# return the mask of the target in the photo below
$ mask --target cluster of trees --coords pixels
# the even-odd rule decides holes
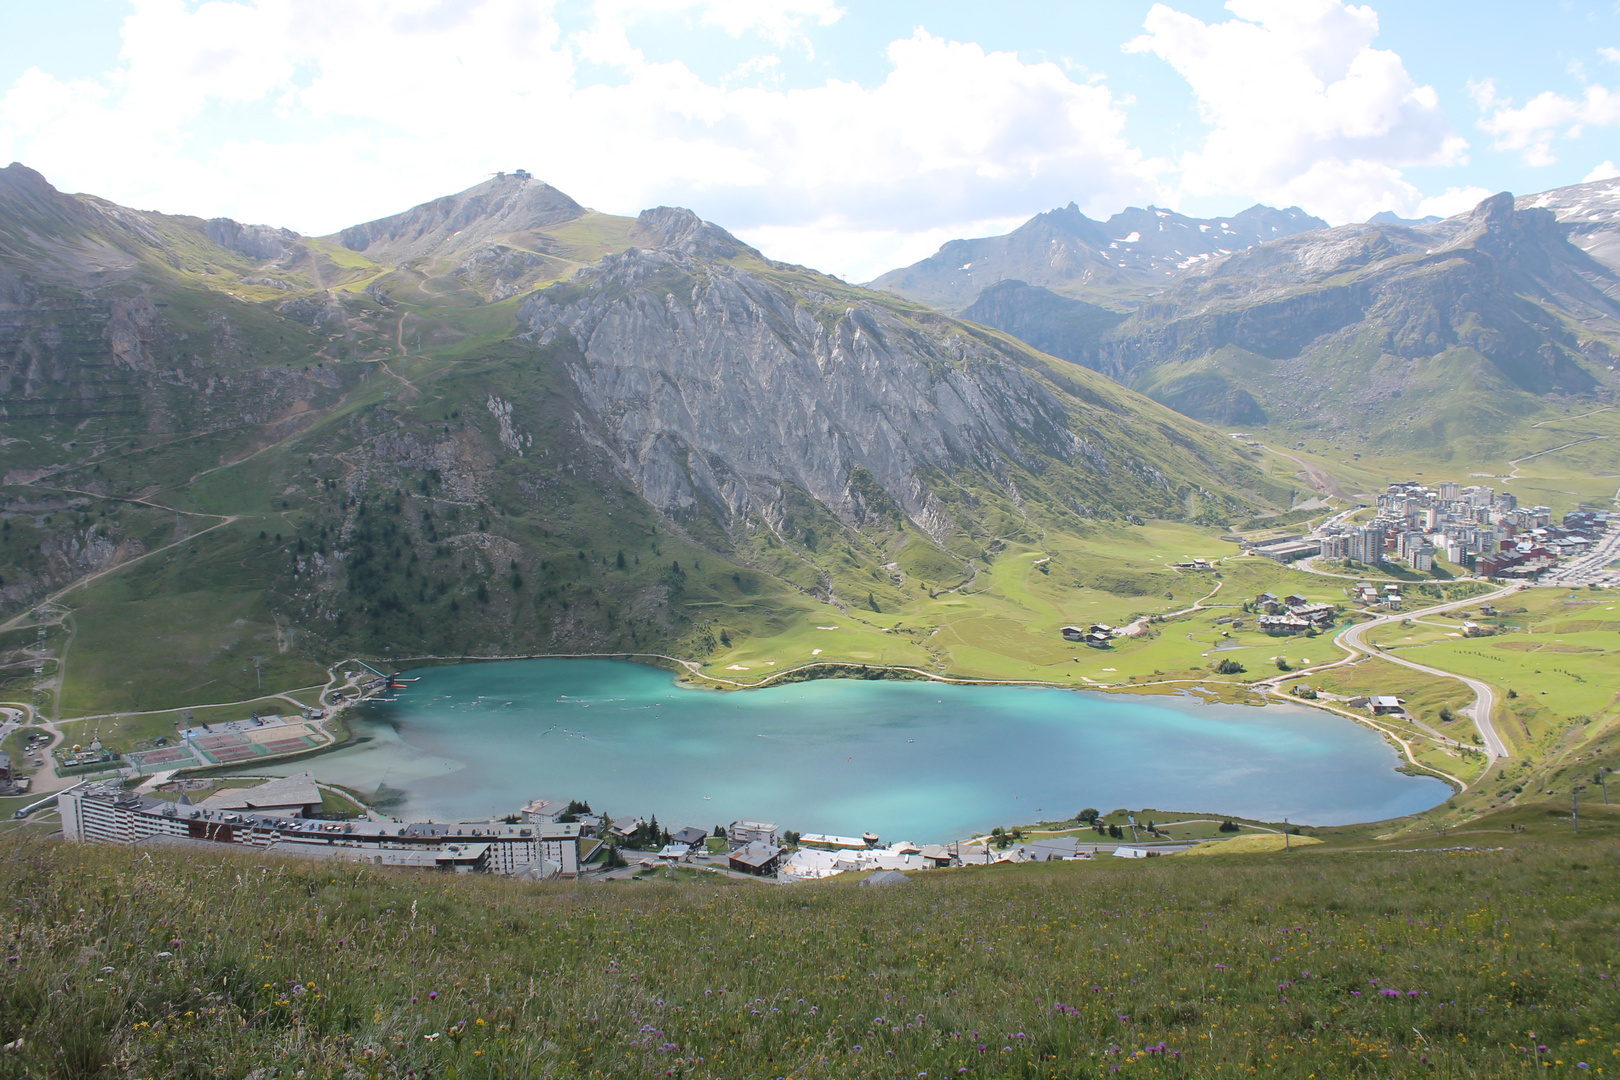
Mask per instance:
[[[1078,824],[1091,826],[1098,835],[1107,835],[1112,838],[1118,839],[1123,838],[1123,832],[1117,824],[1105,824],[1102,820],[1098,810],[1087,807],[1075,816]]]
[[[591,809],[587,801],[577,800],[571,800],[563,813],[558,818],[559,823],[574,823],[578,821],[578,816],[582,814],[592,814]]]

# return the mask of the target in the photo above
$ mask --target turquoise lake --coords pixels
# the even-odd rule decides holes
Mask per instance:
[[[368,705],[355,717],[355,745],[266,772],[312,772],[320,779],[368,792],[383,784],[409,793],[391,812],[407,819],[466,820],[513,812],[534,797],[588,800],[596,812],[657,817],[662,825],[711,827],[740,818],[765,819],[802,832],[879,833],[887,840],[947,842],[993,826],[1070,817],[1085,807],[1207,811],[1320,825],[1384,819],[1426,809],[1449,798],[1451,788],[1436,779],[1399,774],[1396,751],[1367,727],[1306,707],[1208,705],[1178,697],[1146,697],[1032,688],[956,686],[917,682],[826,680],[727,694],[678,686],[669,672],[627,662],[603,660],[519,660],[424,669],[395,702]]]

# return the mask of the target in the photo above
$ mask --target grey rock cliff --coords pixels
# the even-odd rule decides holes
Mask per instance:
[[[299,234],[291,230],[263,225],[244,225],[229,218],[212,218],[204,225],[204,234],[214,243],[254,259],[269,261],[282,259],[290,255],[292,246],[300,239]]]
[[[1517,209],[1550,209],[1560,222],[1568,227],[1570,241],[1612,269],[1620,270],[1620,177],[1570,186],[1519,198],[1516,203]]]
[[[860,524],[866,509],[851,480],[858,469],[867,472],[910,519],[938,539],[952,527],[923,478],[925,471],[970,468],[995,477],[1010,460],[1033,466],[1035,453],[1068,456],[1077,447],[1063,405],[1053,393],[992,348],[961,333],[927,334],[873,302],[839,302],[831,296],[796,295],[777,281],[735,267],[708,263],[680,250],[636,249],[605,259],[597,266],[524,302],[519,315],[537,345],[559,344],[586,411],[581,419],[650,503],[672,516],[692,511],[702,499],[733,523],[755,516],[770,525],[780,515],[784,484],[795,486],[851,524]],[[719,238],[698,236],[699,248]]]

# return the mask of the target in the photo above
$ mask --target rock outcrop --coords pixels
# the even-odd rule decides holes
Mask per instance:
[[[288,257],[300,236],[292,230],[263,225],[243,225],[229,218],[212,218],[204,225],[204,234],[215,244],[256,260],[275,261]]]

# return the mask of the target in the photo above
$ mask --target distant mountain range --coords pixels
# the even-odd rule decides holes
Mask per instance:
[[[1006,280],[1017,280],[1067,295],[1112,299],[1128,305],[1148,291],[1163,287],[1180,273],[1204,261],[1304,231],[1326,228],[1327,223],[1295,207],[1283,210],[1257,205],[1230,217],[1197,219],[1159,208],[1129,208],[1101,223],[1088,217],[1073,204],[1037,215],[1006,236],[949,241],[933,256],[911,266],[883,274],[868,284],[953,312],[966,308],[986,288]]]
[[[1521,198],[1498,194],[1456,218],[1413,221],[1382,213],[1365,224],[1331,229],[1296,212],[1251,208],[1248,228],[1237,230],[1237,219],[1194,221],[1156,210],[1132,210],[1099,224],[1069,208],[1037,216],[1008,236],[948,243],[930,260],[880,276],[873,285],[956,309],[963,317],[1006,331],[1053,355],[1108,374],[1187,415],[1226,425],[1283,423],[1299,429],[1430,446],[1456,441],[1477,446],[1501,433],[1501,420],[1534,412],[1548,396],[1613,396],[1620,329],[1620,183],[1611,179]],[[1165,231],[1145,234],[1139,225],[1157,219]]]

